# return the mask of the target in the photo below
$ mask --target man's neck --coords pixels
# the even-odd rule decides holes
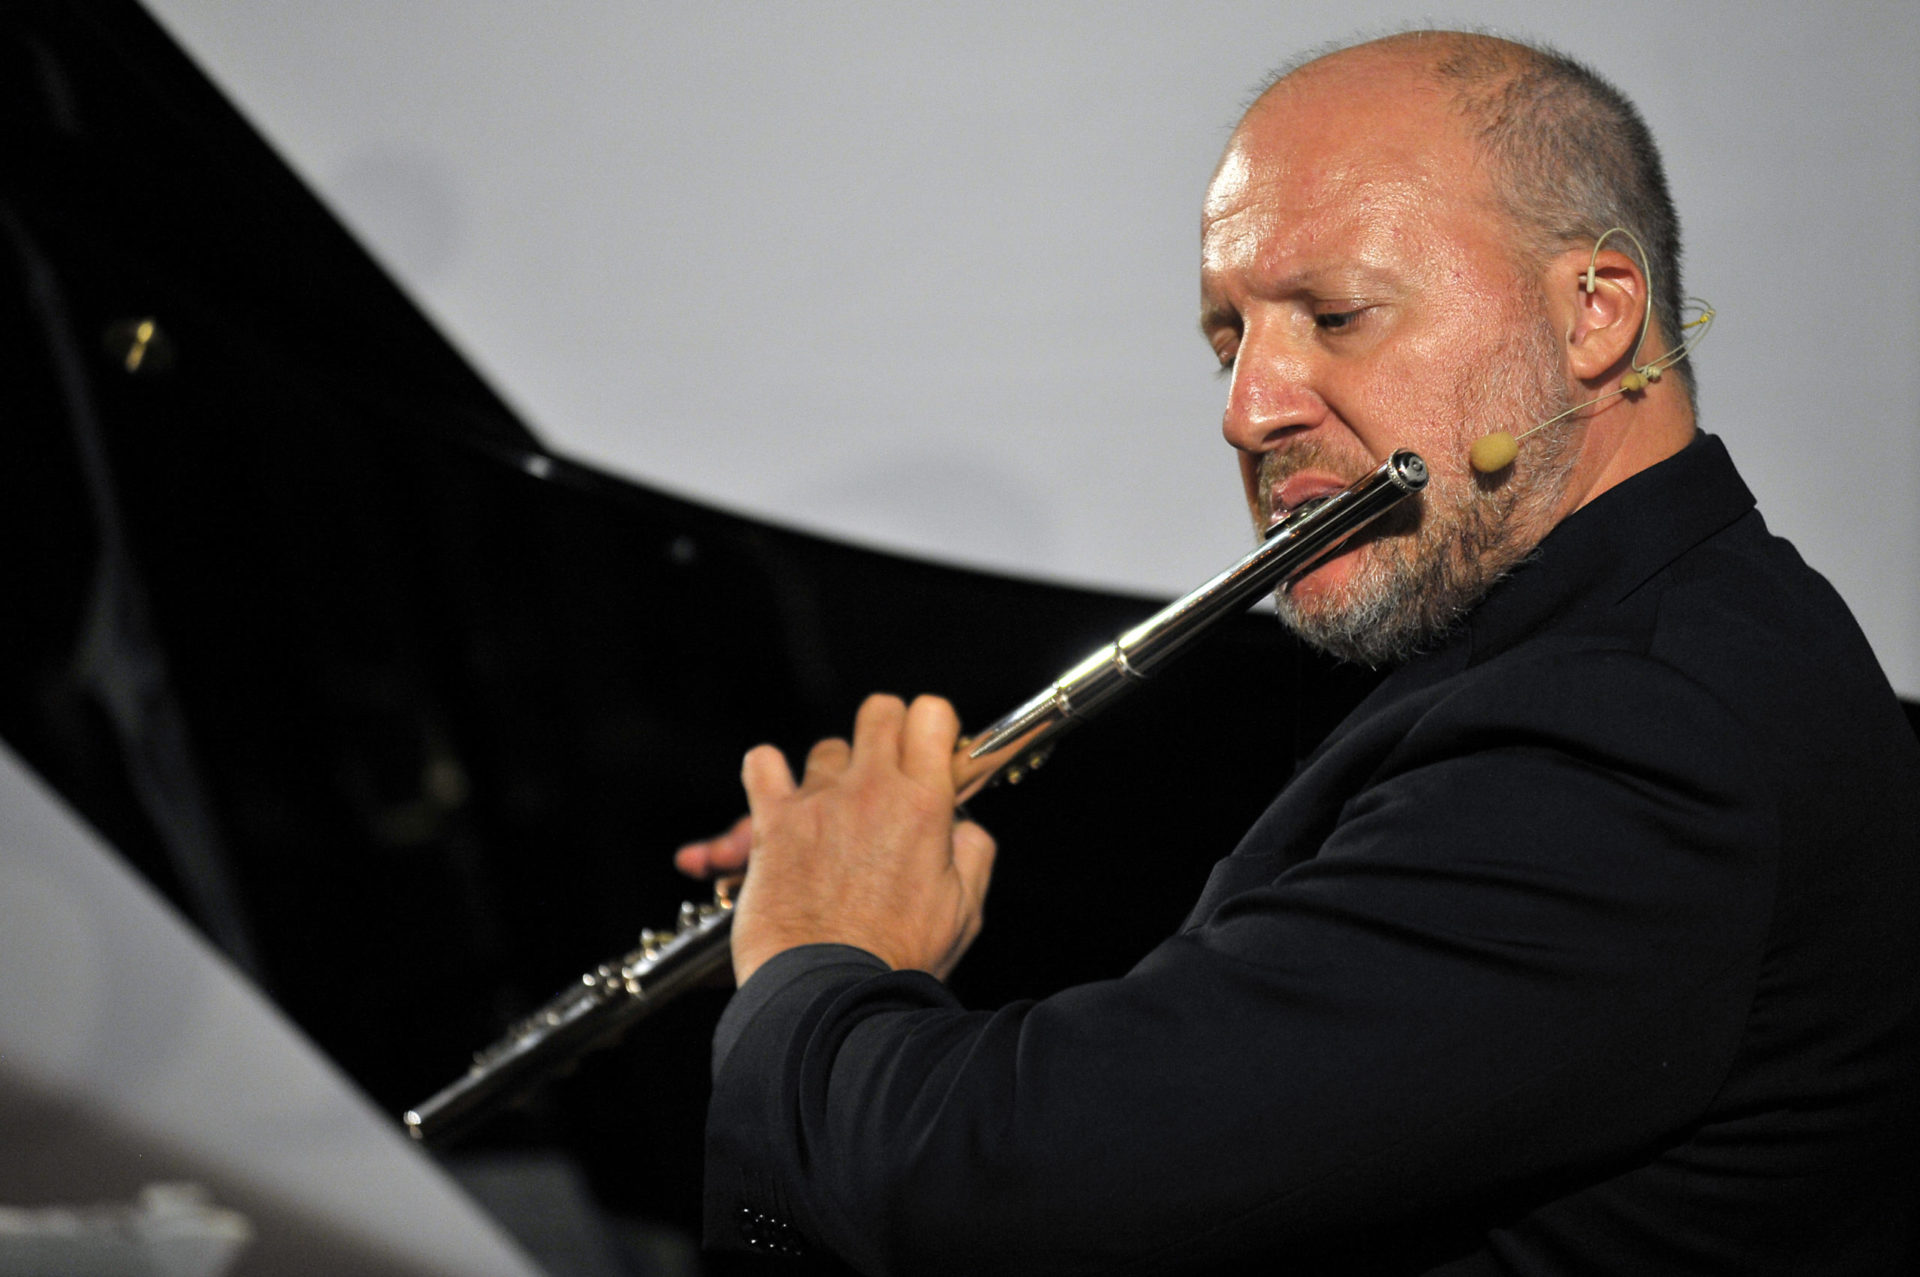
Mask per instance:
[[[1636,396],[1622,396],[1590,420],[1581,453],[1560,514],[1561,519],[1628,478],[1680,452],[1695,437],[1696,425],[1692,404],[1677,378],[1657,383]]]

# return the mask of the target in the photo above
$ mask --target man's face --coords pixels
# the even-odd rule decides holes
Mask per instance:
[[[1419,451],[1434,475],[1428,490],[1350,550],[1296,581],[1277,596],[1283,618],[1303,637],[1343,657],[1374,664],[1402,658],[1443,631],[1533,546],[1558,519],[1574,450],[1572,431],[1550,430],[1524,444],[1522,462],[1497,477],[1476,477],[1466,459],[1472,440],[1498,429],[1518,434],[1568,406],[1568,388],[1556,339],[1546,322],[1540,275],[1522,267],[1476,153],[1437,92],[1418,85],[1402,63],[1346,54],[1296,73],[1258,103],[1242,124],[1208,192],[1203,225],[1202,328],[1231,379],[1222,432],[1239,451],[1248,504],[1260,532],[1301,502],[1347,485],[1399,447]]]

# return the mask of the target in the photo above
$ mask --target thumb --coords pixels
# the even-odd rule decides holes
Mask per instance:
[[[961,821],[954,826],[952,836],[954,869],[973,913],[979,913],[987,893],[997,849],[996,841],[983,827],[971,821]]]
[[[759,745],[745,755],[742,765],[742,781],[748,802],[750,817],[755,818],[762,816],[766,807],[793,796],[797,788],[792,772],[783,754],[773,745]]]

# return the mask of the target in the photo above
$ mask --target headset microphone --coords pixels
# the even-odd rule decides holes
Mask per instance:
[[[1649,296],[1628,372],[1622,376],[1619,387],[1561,412],[1517,436],[1507,431],[1494,432],[1476,439],[1469,449],[1469,461],[1476,472],[1493,475],[1511,465],[1517,456],[1519,443],[1537,432],[1615,396],[1640,391],[1659,380],[1665,371],[1689,356],[1709,330],[1716,313],[1710,304],[1698,299],[1687,299],[1685,309],[1698,312],[1697,317],[1681,325],[1682,329],[1700,329],[1680,346],[1643,365],[1638,361],[1648,333],[1652,312],[1652,270],[1644,244],[1628,229],[1616,226],[1603,233],[1595,244],[1581,282],[1584,291],[1592,295],[1600,285],[1617,286],[1597,276],[1597,257],[1608,239],[1617,234],[1629,240],[1638,251],[1649,286]]]

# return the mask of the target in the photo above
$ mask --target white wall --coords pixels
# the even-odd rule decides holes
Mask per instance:
[[[1639,102],[1664,145],[1687,236],[1687,289],[1712,299],[1722,317],[1699,359],[1705,425],[1727,438],[1771,520],[1843,589],[1900,689],[1920,696],[1919,247],[1920,180],[1920,4],[1431,2],[1422,13],[1375,0],[985,5],[658,3],[472,0],[147,0],[151,7],[556,449],[742,512],[940,558],[1074,581],[1176,592],[1199,582],[1246,545],[1233,468],[1216,428],[1222,390],[1194,328],[1197,201],[1230,125],[1270,64],[1314,43],[1416,16],[1442,24],[1483,23],[1548,40],[1598,65]]]

